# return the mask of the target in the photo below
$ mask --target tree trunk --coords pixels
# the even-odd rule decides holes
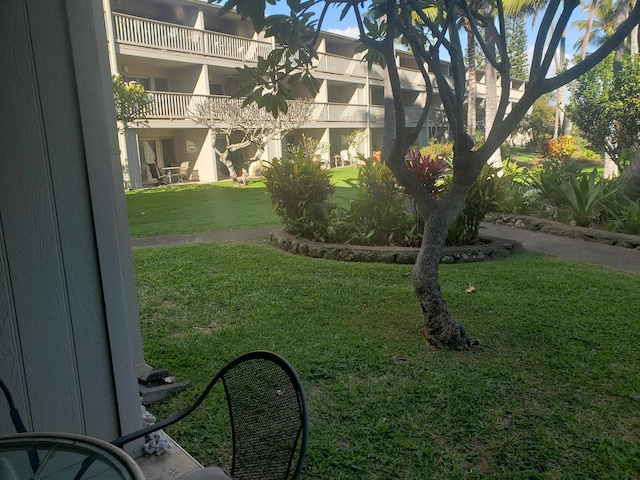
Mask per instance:
[[[485,105],[485,115],[484,136],[485,140],[487,139],[496,119],[498,99],[497,88],[497,73],[495,68],[490,62],[486,61],[485,72],[485,84],[486,88]],[[488,163],[494,167],[500,169],[502,168],[502,162],[500,149],[498,148],[491,156]],[[494,43],[493,39],[489,38],[488,43],[491,49],[493,47]]]
[[[395,138],[396,125],[395,118],[395,110],[392,86],[388,71],[385,67],[383,71],[384,83],[384,110],[383,133],[381,157],[381,161],[385,162],[388,156]]]
[[[467,336],[463,325],[455,321],[448,311],[441,289],[438,278],[438,269],[449,226],[445,216],[442,211],[436,210],[426,217],[421,248],[414,267],[413,282],[415,291],[421,306],[428,332],[428,342],[435,347],[444,347],[461,350],[477,344],[477,340],[471,340]]]
[[[471,138],[475,138],[477,118],[476,113],[477,86],[475,52],[475,38],[473,32],[468,32],[468,43],[467,47],[468,53],[468,73],[467,86],[468,90],[467,103],[467,132]]]
[[[630,164],[622,171],[621,177],[626,180],[625,193],[633,200],[640,198],[640,150],[638,150]]]
[[[616,7],[616,31],[622,23],[626,20],[629,15],[629,0],[618,0]],[[615,51],[613,69],[615,74],[619,73],[621,69],[621,64],[622,58],[625,52],[626,46],[626,42],[622,41]]]
[[[555,127],[554,125],[554,138],[558,138],[558,135],[565,135],[565,88],[564,86],[557,89],[556,94]],[[558,73],[565,68],[566,52],[566,31],[565,31],[559,45],[558,55],[556,58],[556,69]]]
[[[617,165],[611,157],[611,155],[607,152],[605,152],[604,157],[604,166],[603,177],[607,179],[611,179],[617,177],[619,174],[619,169]]]
[[[591,0],[591,2],[589,10],[589,14],[585,30],[584,36],[581,47],[581,60],[584,60],[586,58],[587,50],[589,43],[593,22],[597,8],[597,0]]]
[[[220,162],[221,163],[226,166],[229,172],[230,178],[236,183],[238,175],[232,163],[228,158],[229,150],[227,149],[221,152],[216,149],[216,153]]]

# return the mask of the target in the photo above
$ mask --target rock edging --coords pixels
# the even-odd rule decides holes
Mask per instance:
[[[497,215],[485,218],[485,221],[498,225],[502,225],[561,236],[609,245],[640,250],[640,236],[614,232],[585,227],[575,226],[536,217],[521,215]]]
[[[267,238],[280,249],[294,254],[317,258],[354,262],[384,263],[397,264],[415,264],[419,248],[351,245],[316,242],[304,239],[299,239],[283,230],[271,232]],[[486,243],[476,245],[457,247],[445,247],[440,263],[449,264],[466,263],[493,260],[506,257],[513,253],[524,250],[520,242],[490,237],[481,237]]]

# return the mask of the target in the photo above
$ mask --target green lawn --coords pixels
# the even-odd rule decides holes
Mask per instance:
[[[312,431],[304,479],[495,479],[640,478],[640,321],[640,280],[635,276],[531,254],[522,254],[496,262],[440,266],[441,283],[451,311],[483,345],[473,352],[436,351],[426,346],[420,311],[411,287],[410,266],[345,263],[294,256],[266,244],[207,244],[134,250],[146,360],[155,367],[167,367],[177,378],[191,382],[188,390],[152,407],[160,418],[189,402],[224,363],[249,350],[266,349],[281,353],[296,367],[307,390]],[[221,415],[216,409],[203,411],[170,431],[185,448],[207,465],[224,455],[216,449]],[[473,295],[463,293],[471,282],[477,289]]]
[[[478,351],[459,353],[434,350],[426,346],[421,315],[410,282],[410,266],[343,263],[293,256],[261,242],[137,249],[134,255],[146,360],[155,367],[167,367],[174,376],[190,382],[189,390],[152,407],[161,418],[189,402],[225,362],[252,349],[269,349],[284,355],[297,369],[305,385],[310,406],[311,438],[304,479],[421,479],[640,478],[640,322],[640,281],[638,277],[531,254],[523,254],[495,262],[441,266],[440,279],[450,310],[483,345]],[[136,237],[279,225],[261,180],[243,188],[234,187],[228,182],[211,185],[169,187],[129,193],[127,199],[132,234]],[[218,449],[224,421],[218,409],[205,409],[169,431],[200,461],[208,465],[229,454]],[[345,204],[354,193],[344,180],[357,177],[357,170],[348,167],[332,170],[336,201]],[[473,295],[463,293],[471,282],[477,289]]]
[[[262,180],[251,179],[247,187],[234,187],[230,181],[203,185],[185,185],[133,191],[127,193],[126,198],[128,210],[130,231],[133,237],[149,237],[161,235],[198,233],[202,232],[249,228],[263,226],[277,225],[281,223],[270,205],[270,199]],[[337,188],[333,200],[341,204],[347,204],[353,195],[353,189],[343,180],[357,177],[357,170],[350,167],[332,169],[332,179]]]

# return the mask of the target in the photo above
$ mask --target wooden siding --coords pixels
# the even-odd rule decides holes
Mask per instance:
[[[85,21],[76,27],[84,30],[72,43],[67,11],[86,12],[87,3],[80,0],[18,0],[0,3],[0,37],[3,47],[0,51],[0,103],[3,107],[0,116],[0,250],[0,328],[0,374],[10,386],[29,429],[82,433],[110,439],[122,433],[115,385],[120,381],[136,385],[133,365],[128,379],[115,379],[105,306],[105,290],[95,225],[96,210],[110,206],[93,204],[87,161],[88,137],[82,125],[80,91],[92,87],[80,84],[76,71],[80,57],[72,54],[80,39],[86,50],[97,47],[92,24]],[[13,428],[5,415],[0,415],[0,433],[12,432]],[[98,161],[110,160],[107,147]],[[97,63],[94,50],[92,60],[81,61]]]

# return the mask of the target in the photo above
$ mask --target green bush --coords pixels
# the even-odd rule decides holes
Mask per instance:
[[[532,186],[538,191],[542,205],[544,205],[544,210],[540,212],[553,218],[557,217],[558,213],[558,207],[564,202],[564,194],[562,190],[562,186],[563,182],[568,181],[579,173],[580,168],[574,161],[569,158],[561,159],[547,159],[540,168],[533,172],[533,177]]]
[[[432,139],[430,143],[426,146],[422,147],[419,151],[423,157],[438,158],[442,158],[446,163],[451,164],[453,157],[453,143],[440,143],[436,140]]]
[[[604,228],[617,232],[640,235],[640,199],[631,200],[625,193],[625,184],[621,179],[605,182],[604,193],[601,205],[602,210],[600,220]]]
[[[411,221],[406,208],[406,196],[397,183],[390,169],[384,165],[373,160],[360,156],[362,164],[358,169],[358,176],[356,182],[351,184],[356,188],[355,198],[351,201],[349,211],[334,224],[331,233],[333,237],[346,243],[355,243],[369,245],[373,244],[377,245],[402,244],[406,243],[405,236],[407,232],[411,230]]]
[[[273,207],[291,234],[312,240],[325,241],[332,212],[336,205],[330,202],[335,187],[331,184],[329,171],[321,169],[321,164],[314,161],[300,150],[295,154],[289,154],[283,159],[273,159],[263,173],[266,189],[271,195]]]

